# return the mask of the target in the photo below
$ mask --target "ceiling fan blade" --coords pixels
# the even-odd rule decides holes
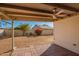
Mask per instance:
[[[57,15],[57,17],[66,17],[68,15],[64,14],[62,15]]]
[[[54,15],[52,15],[53,19],[57,19],[58,18]]]
[[[58,15],[62,13],[63,12],[65,11],[61,10],[55,14]]]

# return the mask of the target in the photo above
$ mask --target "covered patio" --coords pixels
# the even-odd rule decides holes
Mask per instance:
[[[3,3],[1,4],[0,5],[0,20],[11,20],[12,22],[12,29],[11,27],[12,31],[12,38],[9,38],[11,39],[5,41],[5,43],[4,43],[5,47],[3,48],[4,47],[0,47],[0,55],[5,55],[20,56],[38,56],[43,55],[41,56],[46,55],[50,56],[57,55],[66,55],[64,56],[71,55],[79,55],[79,54],[76,53],[69,50],[66,50],[66,48],[63,48],[58,45],[54,42],[56,37],[55,34],[56,36],[55,32],[53,36],[49,36],[43,37],[44,36],[34,37],[29,38],[25,37],[14,37],[14,21],[16,20],[31,21],[36,21],[41,22],[39,21],[46,22],[54,22],[62,20],[69,18],[75,17],[75,16],[79,15],[79,7],[78,9],[77,4],[57,4],[51,3],[53,4],[49,3],[51,4],[45,4],[35,3],[37,4],[31,3],[23,3],[25,4],[19,3],[11,3],[13,4],[9,3]],[[1,42],[0,45],[1,43],[2,45],[4,41],[0,41]],[[7,28],[7,21],[6,23],[6,30]],[[6,42],[8,42],[7,45],[6,44]],[[50,53],[50,51],[52,52],[54,53]],[[54,26],[56,26],[55,23]],[[55,50],[58,49],[60,50]],[[18,40],[19,38],[19,42]],[[23,40],[21,40],[22,38]],[[23,41],[23,43],[21,42]],[[7,46],[8,44],[8,48]],[[38,39],[40,40],[37,40]],[[17,42],[19,43],[16,43]],[[50,48],[51,47],[53,48]]]

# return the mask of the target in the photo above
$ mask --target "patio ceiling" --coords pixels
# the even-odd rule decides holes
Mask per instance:
[[[55,3],[57,4],[53,3],[47,3],[43,4],[37,3],[8,3],[4,4],[6,3],[1,3],[0,6],[0,16],[4,19],[10,19],[6,17],[11,17],[9,18],[16,20],[14,19],[18,20],[22,20],[33,21],[52,21],[57,20],[52,17],[53,13],[52,10],[55,8],[59,8],[63,10],[64,10],[64,14],[67,14],[72,16],[78,13],[79,11],[79,4],[59,4]],[[63,16],[62,18],[67,18],[67,16]],[[56,18],[59,19],[61,18]]]

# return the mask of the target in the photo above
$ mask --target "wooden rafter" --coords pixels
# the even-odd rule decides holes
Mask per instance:
[[[5,13],[8,14],[14,14],[18,15],[16,14],[23,15],[34,16],[46,17],[50,17],[50,15],[47,15],[39,14],[27,13],[15,12],[6,11]]]
[[[7,14],[6,15],[2,9],[0,9],[0,15],[1,15],[6,19],[11,19]]]
[[[27,7],[22,6],[18,6],[5,3],[6,4],[2,3],[1,2],[0,7],[4,7],[17,9],[24,10],[28,10],[38,12],[43,13],[47,13],[52,14],[52,12],[48,10],[39,9]]]

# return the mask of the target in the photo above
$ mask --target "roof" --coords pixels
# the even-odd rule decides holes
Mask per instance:
[[[36,25],[33,27],[31,28],[34,29],[38,28],[47,29],[53,29],[53,28],[49,26],[44,24],[45,25]]]
[[[54,21],[55,20],[53,16],[52,18],[53,12],[51,11],[55,8],[58,8],[63,9],[66,14],[69,14],[73,16],[74,13],[74,15],[78,13],[79,13],[79,2],[78,4],[74,4],[73,2],[73,4],[69,3],[70,4],[66,4],[62,3],[64,4],[56,3],[45,3],[47,4],[39,3],[0,3],[0,17],[4,19],[20,20],[25,20],[30,21],[28,20],[33,21]],[[66,18],[65,16],[64,18]]]
[[[42,28],[47,29],[51,29],[53,28],[49,26],[44,24],[45,25],[38,25]]]

